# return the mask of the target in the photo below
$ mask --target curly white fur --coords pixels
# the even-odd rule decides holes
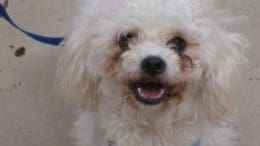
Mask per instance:
[[[81,112],[73,130],[73,135],[77,140],[77,146],[108,146],[108,140],[113,140],[116,146],[191,146],[196,140],[201,139],[201,146],[232,146],[234,135],[232,129],[227,125],[234,120],[235,110],[234,106],[240,72],[241,66],[247,62],[243,55],[244,49],[248,48],[247,42],[239,34],[226,30],[232,18],[228,19],[224,12],[214,8],[214,1],[204,0],[102,0],[81,0],[79,6],[80,14],[75,21],[74,29],[66,44],[67,49],[63,51],[57,71],[57,76],[62,91],[69,100],[83,107],[86,111]],[[130,104],[126,96],[130,96],[124,81],[138,78],[140,74],[139,64],[143,58],[150,55],[158,56],[164,59],[168,67],[164,76],[166,80],[174,82],[179,81],[184,81],[188,83],[187,88],[184,92],[179,103],[171,99],[167,105],[145,106],[132,99]],[[189,43],[185,52],[192,60],[195,67],[186,71],[181,71],[179,55],[165,46],[165,41],[172,35],[182,35]],[[121,53],[116,43],[119,33],[133,30],[138,32],[138,41],[130,45],[131,49]],[[121,55],[116,59],[111,57],[118,53]]]

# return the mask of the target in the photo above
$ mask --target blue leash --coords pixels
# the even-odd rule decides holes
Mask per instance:
[[[19,30],[30,37],[42,43],[43,43],[56,46],[61,45],[62,41],[63,42],[65,38],[63,37],[48,37],[35,34],[27,31],[16,25],[12,20],[6,11],[3,5],[0,2],[0,16],[1,16],[8,22],[17,29]]]

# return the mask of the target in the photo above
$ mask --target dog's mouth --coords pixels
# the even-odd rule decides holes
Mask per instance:
[[[168,96],[166,95],[168,94],[170,89],[162,83],[159,81],[143,82],[145,81],[138,81],[136,82],[131,82],[129,85],[129,87],[134,94],[135,95],[135,99],[143,104],[148,105],[156,105],[166,100]]]

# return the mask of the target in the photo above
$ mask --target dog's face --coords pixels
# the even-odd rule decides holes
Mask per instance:
[[[102,55],[105,62],[100,69],[106,74],[109,75],[109,80],[117,80],[118,89],[122,89],[122,96],[135,108],[139,108],[143,105],[145,106],[166,105],[171,100],[173,100],[177,103],[181,102],[182,97],[185,91],[188,90],[190,84],[194,84],[195,81],[199,81],[203,71],[200,65],[201,57],[197,38],[188,32],[183,31],[186,29],[179,30],[169,27],[163,27],[160,23],[150,28],[131,26],[125,30],[119,31],[114,39],[114,42],[112,48],[108,48],[110,55]],[[173,21],[171,25],[168,21],[166,25],[175,26]]]
[[[206,108],[214,117],[227,111],[230,105],[229,96],[233,89],[233,82],[237,77],[239,65],[245,61],[240,49],[248,46],[239,35],[227,31],[223,28],[221,16],[216,13],[211,11],[209,6],[203,6],[207,2],[202,2],[183,0],[168,0],[166,1],[154,0],[147,2],[136,1],[132,2],[122,0],[114,0],[114,3],[101,1],[87,3],[88,7],[86,9],[82,8],[83,13],[78,21],[78,25],[67,43],[68,48],[59,65],[58,74],[63,90],[74,100],[88,106],[98,106],[101,99],[120,108],[125,104],[130,105],[129,107],[136,110],[151,109],[161,110],[174,106],[178,106],[185,102],[185,98],[192,98],[206,103]]]

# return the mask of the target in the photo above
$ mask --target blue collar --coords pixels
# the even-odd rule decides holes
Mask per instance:
[[[199,139],[191,146],[201,146],[201,139]]]

